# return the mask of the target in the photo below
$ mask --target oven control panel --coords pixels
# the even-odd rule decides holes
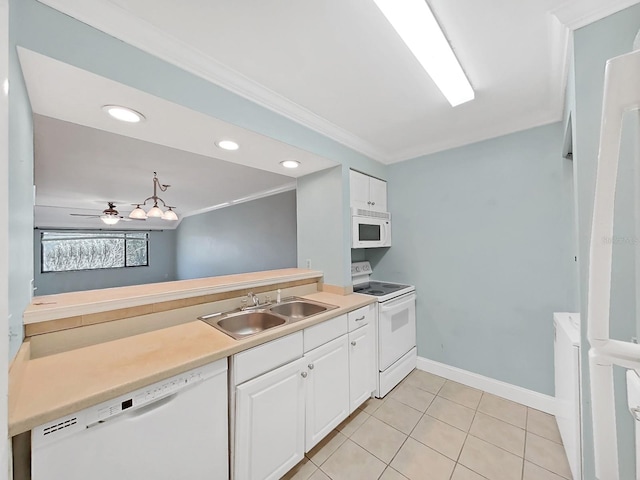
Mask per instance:
[[[355,262],[351,264],[351,272],[352,276],[360,275],[365,274],[371,274],[372,272],[370,262],[366,261],[362,261],[364,262]]]

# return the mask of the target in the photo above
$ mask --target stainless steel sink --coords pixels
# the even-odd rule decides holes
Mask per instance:
[[[303,319],[337,308],[336,306],[297,297],[285,298],[281,303],[269,307],[269,310],[274,313],[288,317],[291,321],[295,321]]]
[[[200,317],[203,321],[229,335],[234,338],[239,340],[277,326],[283,325],[287,323],[288,319],[263,309],[261,310],[250,310],[233,313],[211,316]]]
[[[300,320],[337,308],[336,306],[298,297],[288,297],[281,302],[270,306],[250,307],[243,310],[224,313],[215,313],[197,318],[201,320],[235,339],[239,340],[266,330]]]

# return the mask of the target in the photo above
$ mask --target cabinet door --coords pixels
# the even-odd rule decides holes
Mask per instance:
[[[350,378],[350,406],[349,413],[351,413],[365,401],[370,397],[375,388],[375,362],[374,353],[373,330],[372,325],[368,324],[350,333],[349,334],[349,356]]]
[[[306,385],[306,426],[305,449],[307,452],[348,416],[349,404],[349,370],[348,337],[346,334],[305,354],[304,358],[307,364],[308,374]]]
[[[369,199],[370,203],[371,201],[370,209],[376,211],[387,212],[387,182],[371,177],[370,176]]]
[[[305,386],[307,373],[305,360],[301,358],[295,361],[238,386],[236,392],[236,415],[234,471],[236,480],[256,480],[279,479],[304,457]]]
[[[369,181],[370,177],[350,169],[350,206],[354,208],[370,210],[371,208],[369,197]]]

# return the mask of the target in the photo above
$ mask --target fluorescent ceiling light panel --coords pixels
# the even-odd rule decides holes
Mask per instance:
[[[447,99],[453,107],[474,99],[474,91],[444,34],[425,0],[373,0]]]

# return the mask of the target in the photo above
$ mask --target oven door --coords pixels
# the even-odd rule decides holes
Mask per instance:
[[[361,248],[384,247],[391,245],[391,231],[390,220],[386,219],[358,216],[352,216],[352,248]]]
[[[379,370],[384,371],[409,351],[416,346],[416,296],[413,292],[391,300],[379,304],[378,334],[379,352]]]

